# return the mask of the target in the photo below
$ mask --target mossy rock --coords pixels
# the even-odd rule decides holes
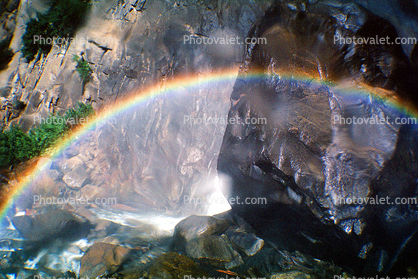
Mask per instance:
[[[148,277],[150,279],[159,279],[164,278],[183,279],[187,275],[195,277],[199,277],[208,276],[206,272],[200,269],[194,261],[187,257],[174,252],[170,252],[161,256],[157,258],[153,265],[149,268]]]

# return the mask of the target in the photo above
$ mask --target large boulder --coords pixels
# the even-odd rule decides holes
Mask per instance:
[[[176,225],[174,234],[174,238],[179,240],[188,241],[195,238],[202,236],[206,236],[218,234],[218,235],[224,232],[228,228],[229,224],[227,220],[217,218],[209,216],[200,216],[192,215],[183,220]]]
[[[182,252],[191,257],[197,259],[204,259],[214,264],[220,264],[221,267],[231,268],[243,263],[240,254],[234,250],[233,245],[229,238],[224,233],[229,226],[229,221],[209,216],[197,216],[193,215],[183,220],[176,225],[173,238],[172,248],[176,251]]]
[[[13,225],[24,238],[36,242],[48,242],[57,238],[58,237],[72,240],[84,237],[89,233],[91,227],[90,222],[86,219],[67,210],[56,209],[54,210],[49,210],[44,212],[31,215],[19,215],[12,218]]]
[[[402,47],[392,43],[398,35],[394,25],[353,3],[327,2],[308,3],[297,1],[284,1],[273,6],[253,28],[249,36],[255,38],[266,38],[267,44],[248,44],[245,60],[231,96],[230,122],[226,130],[218,161],[218,171],[231,177],[231,186],[223,191],[229,200],[239,197],[241,201],[259,201],[255,203],[230,203],[234,214],[239,215],[254,228],[258,236],[272,243],[279,249],[290,251],[298,250],[343,266],[355,274],[385,274],[397,268],[394,264],[402,253],[412,253],[410,248],[416,238],[418,212],[414,206],[394,204],[396,197],[417,197],[417,126],[395,124],[395,117],[405,117],[405,114],[391,105],[390,100],[402,100],[416,107],[418,103],[416,92],[418,76]],[[344,44],[340,38],[377,38],[389,38],[387,44]],[[390,120],[380,125],[370,122],[359,125],[344,122],[339,119],[372,119],[378,117]],[[352,203],[354,199],[375,199],[388,197],[393,203],[378,204]],[[247,125],[246,119],[258,120]],[[406,263],[404,256],[399,262]]]

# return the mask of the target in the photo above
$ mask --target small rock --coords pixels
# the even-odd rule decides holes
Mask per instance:
[[[251,256],[255,255],[259,250],[261,250],[264,245],[264,240],[255,236],[254,234],[244,232],[237,230],[233,231],[231,230],[227,230],[227,235],[233,243],[239,247],[246,255]]]
[[[86,150],[85,153],[89,160],[93,160],[94,159],[94,155],[88,150]]]
[[[81,259],[80,273],[80,277],[87,277],[95,278],[102,275],[106,273],[106,272],[111,273],[115,272],[121,264],[122,264],[129,254],[130,250],[129,248],[123,247],[108,243],[96,243],[88,249]]]
[[[70,159],[63,162],[60,166],[63,171],[69,171],[78,166],[83,165],[83,161],[77,156],[71,158]]]
[[[95,165],[90,161],[88,162],[86,162],[86,167],[92,170],[96,169],[95,168]]]
[[[63,180],[68,187],[75,189],[80,189],[83,185],[83,184],[89,176],[84,165],[79,165],[75,167],[69,172],[64,175]]]
[[[83,154],[79,154],[77,157],[79,158],[85,163],[89,162],[90,160],[87,156]]]

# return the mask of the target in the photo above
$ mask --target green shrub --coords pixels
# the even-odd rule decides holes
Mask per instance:
[[[78,27],[82,24],[87,13],[89,11],[90,5],[88,1],[80,0],[55,0],[48,11],[44,14],[39,14],[38,12],[37,18],[31,19],[26,26],[26,30],[22,38],[23,45],[22,50],[23,56],[29,61],[33,60],[36,55],[40,52],[46,54],[48,54],[52,46],[48,44],[42,44],[38,40],[36,43],[33,36],[39,36],[43,38],[68,38],[74,35]]]
[[[35,154],[34,155],[35,150],[32,139],[17,126],[12,126],[9,130],[0,133],[0,166],[3,167],[9,166],[26,160],[32,158]]]
[[[51,114],[47,120],[30,130],[27,134],[21,130],[18,126],[11,126],[7,131],[0,131],[0,168],[5,168],[19,163],[40,155],[44,153],[47,149],[57,143],[70,129],[74,127],[73,122],[68,120],[85,118],[94,114],[94,110],[90,104],[85,104],[78,102],[76,109],[70,109],[63,115],[59,115]]]
[[[34,146],[36,156],[41,154],[49,147],[55,144],[59,139],[63,137],[68,130],[68,126],[65,121],[65,118],[61,116],[51,115],[48,117],[55,120],[53,121],[45,121],[45,123],[42,123],[37,127],[32,128],[29,132],[29,136],[33,142],[33,148]]]
[[[79,102],[78,101],[76,109],[69,109],[64,115],[66,119],[86,118],[87,117],[94,114],[94,110],[90,104],[86,104]]]
[[[86,83],[90,81],[91,79],[92,70],[89,63],[85,60],[81,58],[76,55],[73,56],[73,61],[77,62],[76,69],[80,76],[83,82]]]

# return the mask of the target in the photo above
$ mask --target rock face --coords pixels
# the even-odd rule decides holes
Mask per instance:
[[[153,85],[164,89],[172,79],[196,75],[196,80],[207,75],[214,75],[232,67],[237,67],[242,60],[243,45],[217,45],[189,44],[184,42],[184,36],[205,36],[214,38],[245,37],[254,21],[261,17],[272,1],[222,1],[215,3],[208,1],[128,1],[92,1],[92,9],[85,26],[77,31],[76,36],[79,40],[64,46],[54,45],[49,55],[41,55],[29,64],[17,53],[6,71],[0,72],[0,83],[4,104],[0,117],[6,125],[17,124],[27,130],[37,121],[51,112],[63,112],[78,101],[91,102],[96,110],[118,102],[129,94],[140,94],[143,88]],[[184,203],[184,199],[190,197],[203,198],[211,193],[212,189],[194,190],[204,184],[210,188],[216,173],[216,162],[226,125],[195,125],[184,119],[223,118],[227,113],[234,79],[225,82],[217,81],[190,89],[182,88],[169,94],[143,100],[143,105],[135,107],[131,111],[118,115],[97,127],[95,142],[95,160],[84,160],[85,169],[78,167],[71,171],[57,161],[64,161],[74,156],[82,149],[93,149],[81,142],[62,158],[57,159],[56,168],[62,176],[59,180],[65,185],[66,194],[74,193],[87,184],[104,189],[108,196],[116,197],[119,203],[138,208],[179,213],[206,213],[203,204]],[[14,51],[19,50],[25,25],[37,8],[41,9],[47,1],[22,1],[17,15],[19,24],[12,43]],[[75,69],[76,64],[72,59],[73,55],[79,55],[89,62],[93,71],[91,80],[83,88],[81,80]],[[22,102],[27,106],[19,112],[13,108],[14,100]]]
[[[110,103],[141,86],[153,84],[174,75],[203,71],[212,67],[231,66],[242,57],[242,46],[221,46],[215,47],[183,43],[183,36],[199,34],[212,37],[238,36],[243,38],[255,20],[260,17],[272,1],[246,1],[239,3],[224,1],[214,4],[205,1],[198,4],[193,1],[155,1],[150,2],[133,0],[122,2],[114,0],[110,1],[92,1],[92,8],[84,28],[78,30],[73,42],[60,46],[54,45],[49,55],[40,55],[33,61],[28,64],[19,52],[26,23],[39,12],[46,12],[51,1],[38,0],[32,1],[21,1],[11,0],[0,3],[0,17],[5,24],[0,28],[0,41],[5,39],[16,54],[5,72],[0,69],[1,111],[1,122],[8,125],[12,122],[29,128],[38,116],[46,117],[48,113],[65,110],[79,101],[91,101],[97,107]],[[75,69],[75,63],[72,59],[73,55],[82,55],[85,60],[89,62],[93,70],[92,80],[83,87],[79,76]],[[20,112],[21,118],[13,111],[12,103],[18,100],[26,104],[25,110]]]
[[[416,83],[418,76],[409,58],[398,44],[364,45],[344,44],[334,38],[356,38],[386,37],[391,43],[398,35],[393,25],[353,3],[323,2],[312,4],[289,1],[272,7],[250,32],[250,37],[267,39],[267,44],[254,44],[248,46],[244,63],[232,93],[229,117],[236,120],[227,126],[218,161],[218,171],[232,178],[231,188],[223,191],[228,198],[256,198],[258,204],[231,203],[234,213],[244,218],[263,239],[273,243],[280,249],[291,251],[298,250],[349,268],[356,274],[384,274],[397,268],[394,264],[400,253],[409,253],[418,228],[416,219],[417,213],[415,206],[395,205],[395,197],[416,197],[417,161],[417,125],[401,125],[395,123],[395,117],[406,117],[403,113],[390,106],[387,100],[376,100],[365,88],[389,99],[395,97],[416,106]],[[352,125],[339,120],[355,117],[365,119],[385,117],[390,120],[383,125],[372,124]],[[350,201],[366,198],[370,200],[389,197],[393,204],[358,204]],[[264,119],[263,123],[244,124],[247,118]],[[346,94],[350,90],[358,91],[357,95]],[[334,84],[324,84],[329,80]]]

